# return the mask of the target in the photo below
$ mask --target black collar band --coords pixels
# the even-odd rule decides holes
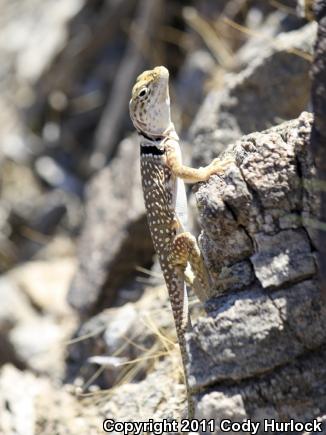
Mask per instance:
[[[142,131],[139,131],[139,134],[145,138],[151,141],[153,141],[158,142],[163,140],[163,137],[161,136],[155,137],[151,137],[146,134]]]
[[[144,145],[145,146],[141,146],[141,155],[153,155],[160,156],[164,155],[165,151],[157,148],[156,146]]]

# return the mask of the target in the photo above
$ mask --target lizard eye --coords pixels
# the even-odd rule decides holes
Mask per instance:
[[[148,92],[148,88],[144,87],[146,88],[142,88],[138,94],[138,97],[142,98],[141,99],[145,97],[146,96]]]

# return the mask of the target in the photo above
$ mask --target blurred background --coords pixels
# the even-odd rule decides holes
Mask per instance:
[[[61,381],[67,376],[65,340],[70,339],[83,321],[107,308],[137,301],[158,273],[149,271],[155,261],[144,213],[138,173],[138,142],[129,119],[128,104],[132,86],[138,74],[157,65],[164,65],[170,70],[173,119],[181,136],[186,161],[196,164],[206,163],[242,134],[265,128],[296,116],[309,106],[309,72],[314,34],[306,20],[297,15],[295,0],[13,0],[0,0],[0,310],[0,365],[9,362],[14,366]],[[70,357],[73,378],[80,369],[80,350]],[[192,138],[204,135],[207,147],[196,146]],[[277,39],[279,34],[287,34],[297,31],[292,38]],[[288,55],[273,58],[275,52]],[[212,135],[209,127],[219,130]]]

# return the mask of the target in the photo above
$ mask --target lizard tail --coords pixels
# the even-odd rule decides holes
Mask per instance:
[[[173,285],[169,288],[170,297],[176,328],[179,345],[184,369],[185,381],[188,405],[188,419],[194,419],[194,403],[192,397],[188,379],[188,368],[189,360],[186,345],[185,333],[191,329],[191,322],[189,312],[187,291],[183,276],[183,271],[176,271],[174,279],[169,282]]]

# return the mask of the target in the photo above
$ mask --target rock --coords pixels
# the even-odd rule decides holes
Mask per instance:
[[[1,166],[1,199],[7,203],[14,211],[17,215],[26,216],[26,210],[29,211],[42,194],[42,189],[35,175],[30,167],[23,163],[16,162],[9,160],[4,160]]]
[[[216,302],[214,311],[210,312],[209,317],[198,320],[193,331],[189,336],[189,350],[191,355],[190,374],[190,384],[197,389],[228,380],[233,382],[259,375],[283,365],[303,354],[309,349],[317,349],[326,339],[326,335],[323,331],[326,325],[324,307],[320,304],[319,295],[315,283],[310,281],[295,285],[289,290],[281,290],[268,295],[264,294],[260,289],[253,289],[235,296],[230,296],[221,301]]]
[[[118,351],[125,342],[125,338],[128,337],[132,338],[132,333],[138,319],[139,314],[136,310],[133,304],[126,304],[117,312],[111,318],[108,323],[103,337],[105,342],[108,349],[112,354],[117,351]]]
[[[153,371],[142,381],[137,384],[131,383],[127,383],[114,391],[109,400],[103,396],[100,407],[100,412],[103,418],[113,418],[118,421],[140,421],[140,414],[143,421],[147,421],[152,418],[157,421],[163,418],[169,419],[174,418],[178,418],[184,410],[185,406],[183,401],[185,396],[184,386],[180,381],[182,378],[179,356],[175,353],[173,355],[156,364]],[[130,397],[137,397],[137,400],[130,400]]]
[[[31,321],[34,319],[35,313],[30,304],[28,299],[20,290],[16,284],[12,280],[5,276],[0,279],[0,297],[1,301],[0,308],[0,366],[7,362],[11,362],[22,368],[24,364],[17,354],[10,340],[9,334],[11,330],[21,323]]]
[[[49,262],[32,262],[16,268],[5,275],[0,281],[0,295],[3,299],[0,312],[0,365],[6,362],[11,362],[20,368],[28,368],[34,372],[47,374],[53,378],[60,378],[64,370],[65,341],[69,338],[76,325],[76,321],[66,302],[66,295],[72,275],[75,269],[75,261],[68,258]]]
[[[223,176],[216,176],[198,186],[196,192],[202,229],[200,243],[212,280],[211,297],[206,303],[207,316],[200,317],[187,337],[189,356],[189,382],[196,394],[198,416],[209,419],[215,411],[216,427],[223,416],[237,411],[244,417],[259,421],[270,417],[282,422],[292,418],[298,421],[306,421],[325,415],[325,387],[326,371],[319,366],[325,357],[326,329],[326,309],[318,286],[314,244],[315,232],[310,222],[319,220],[319,197],[312,187],[315,170],[309,150],[309,143],[313,120],[312,115],[305,112],[296,119],[259,133],[250,134],[228,147],[223,156],[233,156],[235,160]],[[225,403],[225,409],[216,401],[215,396]]]
[[[0,88],[1,92],[0,105],[1,109],[0,136],[0,155],[5,155],[18,161],[29,161],[34,157],[35,153],[39,153],[42,145],[35,134],[35,123],[30,130],[23,120],[21,109],[32,104],[37,96],[37,91],[33,87],[49,67],[64,45],[68,37],[68,26],[70,21],[80,10],[84,4],[84,0],[73,0],[67,3],[63,0],[56,1],[48,0],[43,1],[35,0],[10,1],[5,0],[1,1],[2,21],[0,33],[0,57],[1,61],[0,72]]]
[[[299,118],[261,133],[255,133],[244,137],[226,152],[234,155],[238,165],[231,165],[224,177],[214,176],[206,183],[197,188],[196,197],[199,209],[199,219],[203,229],[199,240],[212,280],[211,294],[215,295],[223,290],[223,285],[219,280],[227,277],[232,278],[231,289],[244,289],[257,278],[263,287],[281,287],[286,283],[293,283],[311,277],[316,273],[311,243],[314,239],[314,232],[309,222],[318,218],[318,198],[311,188],[311,183],[314,173],[307,147],[311,128],[312,116],[304,112]],[[301,180],[302,176],[306,179],[303,186]]]
[[[68,326],[63,327],[46,317],[42,318],[36,317],[33,321],[21,323],[11,330],[9,334],[9,341],[15,351],[16,355],[23,364],[35,373],[42,374],[46,374],[53,379],[59,379],[63,376],[64,367],[65,340],[68,340],[72,328]]]
[[[27,322],[34,318],[35,312],[30,304],[27,296],[23,294],[13,279],[7,276],[2,276],[0,280],[0,298],[2,302],[0,305],[0,328],[1,332],[10,328],[20,322]]]
[[[263,288],[275,287],[279,287],[289,282],[294,282],[297,280],[308,278],[314,275],[316,271],[314,259],[309,240],[305,232],[302,231],[286,230],[272,236],[263,234],[257,234],[255,240],[258,252],[251,257],[251,261],[253,265],[255,274],[260,282]]]
[[[283,120],[291,119],[299,115],[308,105],[310,93],[310,83],[309,79],[310,59],[316,34],[316,28],[315,23],[311,23],[296,31],[280,34],[251,61],[245,69],[236,74],[228,74],[225,78],[225,83],[222,90],[213,90],[209,92],[195,119],[191,128],[191,133],[194,151],[193,158],[195,166],[207,164],[229,144],[236,140],[244,134],[263,130]]]
[[[2,165],[0,180],[1,184],[0,213],[0,233],[3,245],[2,254],[3,269],[7,270],[16,261],[29,259],[49,241],[45,236],[53,235],[59,228],[74,233],[80,228],[83,215],[81,202],[78,197],[58,189],[50,191],[43,191],[33,171],[25,164],[5,160]]]
[[[40,156],[35,162],[35,168],[36,172],[40,178],[50,186],[57,189],[80,196],[82,195],[83,187],[81,181],[71,174],[57,163],[54,159],[49,156]]]
[[[76,256],[76,248],[74,240],[70,236],[62,234],[57,234],[42,248],[39,249],[37,253],[34,257],[35,260],[51,260],[61,258],[70,258]]]
[[[36,307],[44,313],[48,313],[58,317],[63,316],[72,315],[71,311],[66,299],[71,280],[76,269],[76,259],[67,257],[62,259],[53,259],[50,261],[37,261],[29,262],[17,267],[10,272],[9,276],[14,283],[24,292]]]
[[[220,427],[221,420],[227,419],[233,422],[242,422],[247,416],[243,401],[241,395],[239,394],[232,396],[227,396],[220,392],[214,392],[207,394],[197,403],[196,410],[196,418],[199,420],[204,419],[209,420],[214,419],[216,429]],[[216,430],[215,434],[223,434],[222,430]],[[230,435],[236,432],[229,431]]]
[[[281,10],[275,10],[264,17],[262,17],[260,12],[254,7],[249,10],[246,19],[246,26],[250,28],[253,32],[245,43],[239,49],[235,58],[237,70],[241,69],[248,65],[248,63],[254,60],[263,51],[269,46],[274,43],[275,39],[280,34],[296,30],[306,24],[305,20],[299,18],[293,14],[289,14]]]
[[[80,312],[88,313],[95,309],[108,307],[115,300],[117,289],[136,276],[136,266],[149,267],[154,253],[145,215],[140,180],[138,155],[139,151],[138,140],[134,137],[125,140],[121,143],[118,154],[111,164],[94,177],[87,190],[87,200],[86,219],[79,243],[78,254],[79,265],[69,293],[69,303]]]
[[[33,435],[52,435],[55,433],[59,434],[76,435],[86,430],[88,434],[93,435],[98,434],[98,428],[101,427],[101,421],[96,414],[96,408],[89,402],[86,407],[78,401],[74,396],[61,386],[51,384],[47,379],[41,377],[37,377],[28,372],[23,372],[10,365],[6,365],[0,371],[0,431],[2,434]]]
[[[30,209],[26,217],[26,225],[36,232],[47,235],[52,235],[57,231],[59,226],[72,233],[77,233],[81,226],[83,218],[83,208],[79,198],[75,195],[56,189],[46,193],[41,196],[35,201],[33,209]]]
[[[17,249],[16,240],[18,229],[24,223],[28,227],[27,221],[29,214],[35,205],[41,194],[41,188],[35,176],[30,168],[24,164],[13,162],[5,159],[1,164],[0,179],[1,190],[0,207],[0,244],[1,248],[0,261],[0,270],[5,271],[13,267],[21,254],[22,249]]]
[[[35,398],[41,389],[38,383],[33,383],[34,377],[30,374],[25,374],[8,365],[3,368],[0,372],[0,431],[4,434],[15,433],[21,435],[35,435],[36,414],[34,403]],[[20,394],[23,390],[24,394]],[[24,420],[24,425],[21,424]]]
[[[39,78],[50,62],[62,47],[67,36],[66,27],[68,22],[80,9],[83,4],[83,0],[74,0],[68,4],[62,0],[54,3],[51,1],[41,2],[34,0],[32,4],[28,1],[16,2],[13,4],[3,5],[3,22],[7,24],[0,29],[2,33],[0,51],[4,51],[12,56],[12,60],[15,67],[16,73],[19,77],[28,81],[34,82]],[[39,14],[35,14],[34,7],[38,7]],[[42,45],[41,52],[39,46]]]
[[[234,398],[241,396],[243,406],[246,411],[246,417],[261,423],[258,435],[266,433],[262,422],[266,419],[273,419],[284,422],[293,419],[297,421],[310,421],[315,418],[320,421],[323,415],[326,404],[324,383],[326,375],[323,363],[326,351],[322,348],[319,352],[315,352],[305,355],[289,364],[284,365],[274,372],[269,372],[261,376],[248,379],[239,383],[217,386],[205,393],[197,396],[198,403],[208,396],[207,403],[211,403],[210,396],[214,392],[233,400],[232,406],[234,406]],[[210,406],[207,411],[202,406],[199,411],[205,418],[210,416]],[[233,407],[228,412],[233,413]]]

